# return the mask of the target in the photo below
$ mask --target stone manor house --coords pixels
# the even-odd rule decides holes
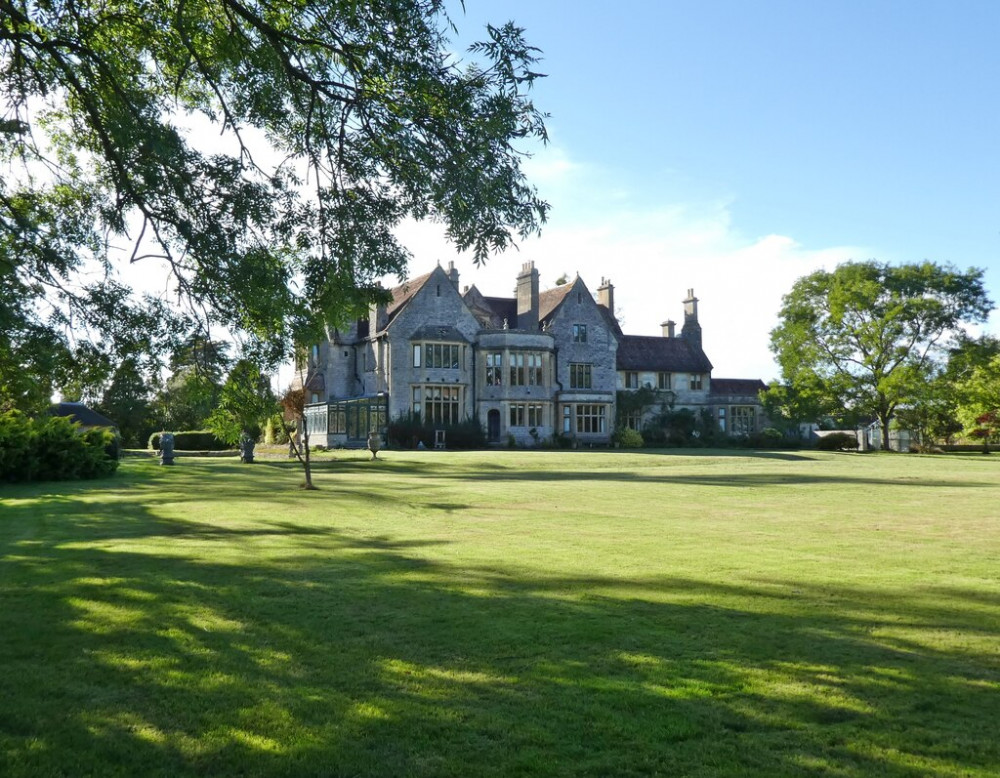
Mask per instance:
[[[673,321],[664,322],[662,337],[624,335],[615,318],[613,284],[603,278],[595,297],[580,277],[549,290],[539,291],[539,273],[529,261],[517,276],[515,297],[486,297],[474,286],[460,290],[458,273],[452,262],[394,288],[391,303],[371,307],[368,319],[358,321],[345,331],[333,331],[326,342],[313,345],[305,359],[306,420],[313,441],[331,446],[362,446],[371,428],[384,435],[389,420],[414,412],[440,426],[473,418],[481,423],[490,442],[532,444],[562,433],[584,443],[608,443],[617,425],[638,429],[655,414],[672,407],[709,412],[724,433],[743,436],[759,430],[763,419],[757,393],[765,386],[760,380],[713,378],[712,365],[702,349],[702,331],[698,321],[698,301],[690,289],[684,303],[684,319],[679,334]],[[617,392],[643,392],[643,407],[618,414]]]

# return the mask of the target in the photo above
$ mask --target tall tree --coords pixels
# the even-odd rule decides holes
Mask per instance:
[[[38,330],[53,337],[86,323],[103,349],[128,354],[135,341],[181,318],[159,300],[137,300],[116,276],[120,264],[162,262],[170,271],[172,289],[198,319],[222,323],[272,360],[290,355],[294,340],[310,342],[318,319],[340,321],[381,295],[375,281],[386,273],[403,274],[409,254],[393,232],[405,218],[440,220],[458,250],[470,249],[478,262],[538,229],[549,209],[523,177],[521,143],[545,139],[544,117],[528,98],[536,55],[517,26],[487,27],[487,40],[471,47],[465,63],[454,57],[444,0],[313,0],[165,0],[153,4],[122,0],[0,0],[0,317],[13,323],[0,334],[0,357],[24,349],[27,336]]]
[[[104,391],[95,409],[115,422],[121,436],[122,444],[127,447],[145,447],[148,437],[153,430],[154,424],[149,386],[138,359],[129,357],[125,359],[115,370],[109,385]]]
[[[219,404],[208,419],[208,425],[218,438],[232,445],[241,444],[241,459],[247,463],[253,463],[253,445],[260,434],[260,428],[267,418],[276,414],[279,409],[278,401],[271,389],[270,381],[250,359],[240,359],[233,367],[222,388]]]
[[[964,272],[929,262],[897,266],[872,261],[839,265],[834,271],[819,271],[799,279],[783,300],[778,326],[771,332],[771,348],[781,366],[784,380],[794,387],[804,387],[811,397],[825,397],[831,413],[838,415],[846,408],[875,417],[881,423],[883,448],[889,446],[889,424],[897,407],[916,395],[916,389],[926,380],[935,361],[941,357],[944,340],[966,323],[984,321],[992,307],[982,283],[983,270],[973,269]]]

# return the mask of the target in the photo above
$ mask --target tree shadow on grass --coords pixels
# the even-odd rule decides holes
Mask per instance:
[[[248,534],[156,518],[145,507],[95,503],[93,520],[51,526],[24,542],[24,532],[0,530],[0,773],[9,776],[72,774],[133,775],[485,775],[802,775],[828,772],[843,776],[990,773],[1000,764],[1000,747],[991,729],[1000,713],[997,603],[951,587],[905,593],[772,580],[739,585],[671,577],[649,578],[526,576],[503,567],[457,568],[420,555],[421,542],[305,530],[293,523],[261,523],[260,541],[288,533],[279,553],[243,553]],[[177,547],[186,537],[206,543]]]

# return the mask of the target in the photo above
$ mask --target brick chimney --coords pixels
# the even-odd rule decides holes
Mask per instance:
[[[517,278],[516,294],[517,300],[517,328],[534,331],[538,329],[539,319],[539,275],[532,260],[523,264],[522,269]]]
[[[662,332],[663,337],[668,338],[675,338],[675,327],[676,325],[674,321],[669,319],[661,324]]]
[[[702,347],[702,330],[698,320],[697,306],[698,300],[694,295],[694,290],[689,288],[687,298],[683,300],[684,310],[684,323],[681,332],[681,336],[694,346],[700,350]]]
[[[604,307],[614,316],[615,312],[614,307],[614,288],[609,279],[601,278],[601,285],[597,288],[598,298],[598,304]]]

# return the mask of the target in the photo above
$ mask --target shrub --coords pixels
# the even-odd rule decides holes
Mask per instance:
[[[112,474],[118,467],[117,456],[110,455],[108,451],[116,453],[115,437],[109,430],[93,429],[81,433],[79,425],[63,417],[45,417],[33,419],[15,411],[0,415],[0,480],[15,482],[103,477]]]
[[[621,428],[614,433],[613,442],[622,448],[642,448],[644,445],[644,440],[642,435],[639,431],[629,428]]]
[[[848,449],[856,449],[860,446],[858,440],[855,434],[844,432],[836,432],[834,433],[820,437],[817,443],[816,448],[820,450],[829,451],[836,451]]]

